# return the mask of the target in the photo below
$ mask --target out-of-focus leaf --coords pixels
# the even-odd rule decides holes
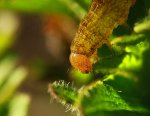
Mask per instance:
[[[10,56],[6,56],[8,57],[2,59],[0,62],[0,88],[4,82],[7,78],[8,76],[15,67],[16,66],[16,62],[17,62],[15,58]]]
[[[14,13],[10,11],[6,11],[2,10],[1,12],[0,10],[0,55],[2,55],[9,47],[10,49],[10,46],[14,43],[15,39],[16,31],[17,30],[19,25],[19,21],[17,17]]]
[[[65,5],[72,11],[74,12],[74,13],[80,20],[85,16],[86,12],[78,3],[73,0],[58,0],[61,2]]]
[[[143,0],[136,0],[136,2],[134,6],[133,7],[132,9],[131,7],[130,13],[128,17],[127,23],[129,24],[131,28],[135,26],[133,25],[138,21],[139,21],[143,18],[148,14],[148,8],[146,6],[146,2]]]
[[[147,31],[149,30],[150,32],[150,15],[148,18],[144,20],[145,21],[141,23],[137,23],[134,28],[134,31],[138,33],[140,32]]]
[[[2,0],[4,1],[0,1],[0,8],[3,9],[16,10],[14,11],[27,12],[31,13],[34,12],[49,12],[53,13],[51,12],[55,13],[53,12],[57,13],[59,12],[60,13],[66,13],[70,12],[63,4],[59,2],[59,0],[34,0],[26,1],[28,0],[18,0],[12,1]]]
[[[29,104],[30,102],[30,97],[28,95],[22,94],[17,94],[19,95],[15,95],[11,101],[9,105],[9,109],[8,116],[27,116]]]
[[[88,10],[89,6],[90,6],[91,0],[74,0],[81,5],[84,9]]]
[[[14,70],[3,86],[0,88],[0,105],[1,105],[7,101],[9,100],[9,99],[17,88],[25,78],[27,76],[27,72],[25,68],[23,67],[18,67],[18,68]]]
[[[133,106],[129,105],[129,103],[120,97],[117,91],[112,88],[112,87],[108,85],[98,81],[98,82],[92,84],[89,88],[87,87],[86,86],[87,90],[83,90],[81,94],[85,94],[81,96],[83,97],[81,99],[80,97],[81,103],[82,111],[85,116],[94,116],[103,115],[107,115],[109,116],[110,114],[116,116],[116,115],[121,116],[119,115],[126,116],[126,113],[130,115],[146,115],[148,113],[147,109],[143,107],[140,105]],[[131,102],[130,104],[132,104]]]

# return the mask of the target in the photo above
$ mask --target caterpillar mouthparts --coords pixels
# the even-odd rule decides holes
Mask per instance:
[[[73,53],[71,53],[70,56],[70,62],[73,67],[80,70],[80,71],[84,73],[88,73],[91,72],[92,68],[92,64],[90,60],[90,58],[89,58],[85,55]]]

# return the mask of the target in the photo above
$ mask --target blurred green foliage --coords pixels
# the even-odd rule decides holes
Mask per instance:
[[[20,12],[29,13],[42,13],[48,14],[53,13],[51,14],[57,13],[72,16],[77,18],[82,19],[86,12],[85,8],[86,9],[87,9],[90,3],[90,0],[68,0],[70,1],[62,0],[32,0],[28,1],[24,0],[19,0],[11,1],[3,0],[1,1],[0,2],[0,9],[4,9],[16,11]]]
[[[28,95],[23,95],[25,94],[18,93],[18,95],[15,95],[15,92],[19,86],[24,80],[27,75],[27,71],[25,67],[21,66],[17,66],[17,60],[16,56],[12,55],[6,55],[5,57],[1,58],[0,63],[0,115],[3,116],[26,116],[27,110],[29,103],[30,99]]]
[[[27,75],[27,70],[24,66],[20,65],[19,64],[19,59],[17,55],[10,50],[11,47],[15,41],[15,33],[17,29],[18,25],[17,19],[13,13],[11,12],[6,11],[2,10],[1,12],[0,10],[0,116],[25,116],[27,115],[27,111],[30,100],[29,96],[18,92],[18,94],[16,94],[16,91],[21,84],[25,79]]]
[[[1,50],[0,62],[0,115],[3,116],[26,116],[27,110],[29,103],[30,99],[28,95],[24,95],[20,93],[17,94],[19,95],[15,95],[15,92],[19,86],[24,80],[27,75],[27,71],[25,67],[21,66],[17,66],[17,61],[18,61],[17,57],[13,54],[11,53],[6,55],[5,52],[1,53],[3,52]],[[6,48],[10,48],[9,47],[6,40],[5,42],[1,43],[5,49],[2,49],[5,51],[6,50],[7,52]],[[6,45],[5,43],[6,41]],[[11,45],[10,43],[9,45]],[[5,55],[3,55],[4,53]],[[8,47],[5,47],[6,46]]]

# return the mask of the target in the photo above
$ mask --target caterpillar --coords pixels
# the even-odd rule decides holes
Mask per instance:
[[[70,60],[71,65],[75,68],[80,70],[80,71],[84,73],[90,73],[88,72],[92,71],[92,67],[93,61],[91,61],[92,58],[96,52],[97,48],[101,47],[104,43],[109,47],[111,48],[111,45],[109,40],[108,39],[112,32],[114,28],[115,28],[119,25],[123,24],[126,20],[128,16],[130,8],[134,5],[135,1],[136,0],[92,0],[90,8],[87,14],[83,19],[80,24],[74,39],[73,40],[70,49],[71,49]]]

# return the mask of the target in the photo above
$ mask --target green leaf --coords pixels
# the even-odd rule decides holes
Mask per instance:
[[[68,7],[80,20],[85,16],[86,12],[80,5],[80,4],[76,2],[73,0],[67,0],[69,1],[63,0],[57,0],[59,1]]]
[[[70,103],[68,104],[74,104],[74,103],[77,98],[78,94],[76,89],[68,83],[66,83],[63,81],[57,81],[59,82],[55,82],[51,84],[49,84],[49,86],[48,90],[53,100],[54,99],[55,99],[60,102],[64,104]]]
[[[0,89],[0,99],[1,97],[0,101],[0,105],[1,105],[7,102],[9,99],[13,94],[17,88],[25,78],[27,76],[27,72],[25,68],[23,67],[17,67],[19,68],[15,69],[5,83]]]
[[[17,62],[15,58],[9,55],[10,56],[4,57],[6,58],[1,59],[0,64],[0,88],[2,85],[6,80],[8,76],[15,67]]]
[[[0,1],[0,8],[2,9],[6,9],[18,11],[23,12],[34,13],[32,12],[37,13],[35,12],[40,13],[44,12],[59,13],[57,12],[61,13],[70,12],[63,4],[58,1],[60,0],[54,0],[56,1],[50,0],[29,0],[31,1],[23,0],[18,0],[12,1],[2,0],[4,1]]]
[[[87,86],[85,91],[85,89],[79,93],[83,94],[81,98],[80,97],[81,102],[81,106],[80,106],[84,115],[87,116],[92,116],[107,115],[105,116],[114,115],[118,115],[126,116],[126,113],[130,115],[142,115],[140,114],[146,115],[148,113],[147,109],[143,107],[140,105],[132,106],[127,102],[123,99],[122,98],[118,93],[120,92],[118,91],[117,91],[110,86],[106,84],[103,84],[103,83],[99,81],[94,83],[88,87]]]
[[[28,95],[24,94],[17,94],[19,95],[15,95],[12,99],[9,104],[9,109],[8,116],[27,116],[29,103],[30,101],[30,97]]]
[[[135,23],[136,22],[140,20],[146,16],[148,13],[148,9],[150,9],[146,7],[147,3],[146,0],[145,1],[143,0],[136,0],[136,3],[135,4],[130,11],[130,13],[128,17],[127,23],[129,24],[131,28],[133,28]]]
[[[91,81],[93,76],[95,76],[91,73],[87,74],[83,73],[78,70],[74,69],[71,69],[69,73],[70,77],[70,78],[74,80],[75,84],[80,85],[80,86],[87,83]]]

